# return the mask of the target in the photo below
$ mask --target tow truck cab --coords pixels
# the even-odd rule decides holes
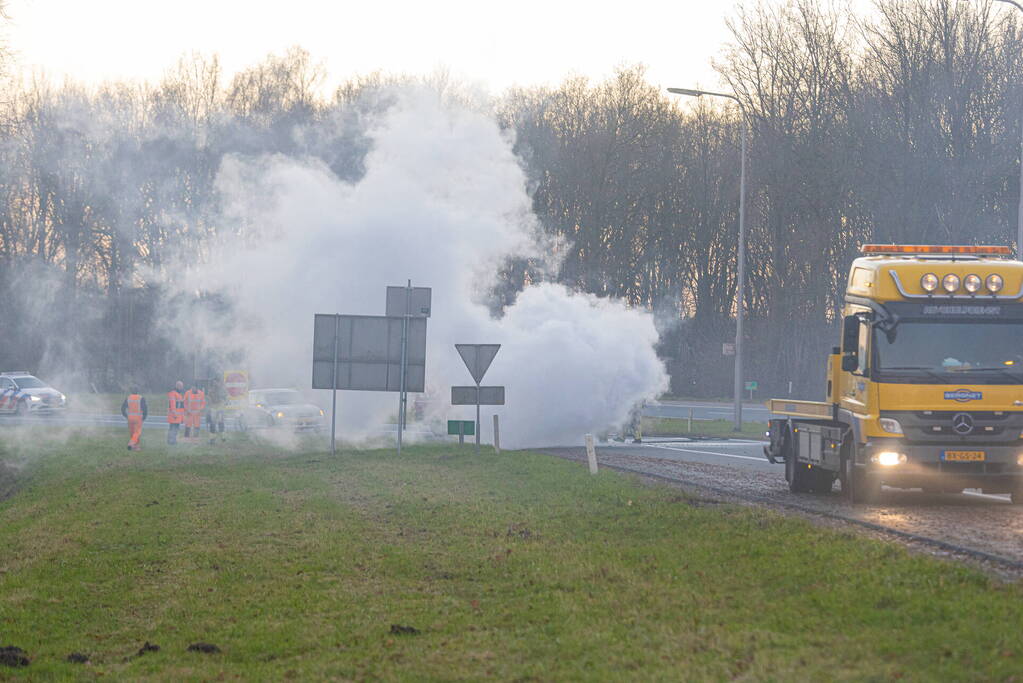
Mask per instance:
[[[862,256],[852,263],[845,294],[840,345],[834,348],[827,365],[826,402],[769,400],[768,408],[787,417],[771,420],[765,455],[773,462],[784,462],[791,491],[828,491],[840,479],[844,495],[855,501],[872,499],[882,486],[958,492],[968,487],[1010,494],[1015,504],[1023,501],[1023,263],[1011,259],[1009,247],[954,246],[865,245]]]

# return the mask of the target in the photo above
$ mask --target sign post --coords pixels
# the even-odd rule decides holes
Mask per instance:
[[[340,314],[335,314],[335,325],[333,351],[332,376],[332,399],[331,422],[331,453],[332,457],[336,455],[336,405],[337,383],[337,370],[340,318]]]
[[[464,445],[464,437],[467,435],[472,436],[474,433],[474,424],[472,421],[454,420],[449,420],[447,424],[448,426],[447,435],[457,435],[459,438],[459,445]]]
[[[430,293],[429,288],[411,288],[410,282],[406,287],[388,288],[388,311],[392,313],[391,290],[397,289],[405,295],[404,311],[419,311],[418,314],[375,316],[332,314],[315,314],[314,322],[312,388],[332,390],[331,452],[336,455],[336,390],[399,391],[398,450],[400,454],[407,393],[425,391],[426,335]],[[425,290],[425,305],[414,303]]]
[[[397,454],[400,458],[402,447],[402,438],[405,418],[406,400],[406,380],[407,358],[408,325],[409,321],[411,292],[411,281],[409,280],[406,287],[405,307],[402,318],[401,363],[400,376],[399,409],[397,419]]]
[[[501,344],[454,344],[476,384],[476,420],[475,424],[476,438],[476,450],[478,456],[480,449],[480,397],[481,391],[480,382],[500,348]],[[455,391],[456,387],[452,387],[452,401],[455,406]],[[503,387],[500,387],[501,401],[498,405],[503,405]]]
[[[431,289],[422,287],[413,288],[409,279],[405,287],[388,286],[386,290],[385,313],[389,316],[402,318],[399,406],[397,420],[397,453],[401,455],[403,431],[406,425],[407,415],[407,387],[406,378],[408,362],[408,346],[409,320],[413,317],[429,317],[431,310]]]

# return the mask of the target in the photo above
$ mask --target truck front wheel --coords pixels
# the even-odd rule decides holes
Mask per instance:
[[[1010,494],[1010,500],[1013,505],[1023,505],[1023,481],[1018,481],[1013,484]]]
[[[880,493],[881,486],[879,480],[868,475],[864,469],[855,466],[855,444],[848,442],[843,444],[842,455],[841,491],[844,498],[851,503],[867,503],[875,501]]]

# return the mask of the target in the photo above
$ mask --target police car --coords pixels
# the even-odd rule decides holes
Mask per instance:
[[[322,427],[324,420],[324,411],[317,406],[309,403],[296,389],[262,389],[250,390],[248,396],[248,405],[239,417],[239,428],[244,431],[256,427],[284,427],[299,430],[317,430]]]
[[[63,412],[67,406],[67,396],[25,371],[0,372],[0,413],[16,414],[20,416],[35,414]]]

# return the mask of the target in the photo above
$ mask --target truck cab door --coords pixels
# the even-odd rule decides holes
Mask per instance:
[[[851,370],[842,372],[841,395],[842,407],[861,414],[866,412],[868,397],[868,380],[870,368],[871,348],[871,326],[865,321],[853,316],[847,316],[844,325],[856,325],[856,330],[844,329],[843,334],[844,343],[843,349],[848,359],[845,363],[850,363],[851,359],[855,358],[855,367]],[[847,348],[846,344],[851,344],[855,339],[855,348]],[[857,322],[853,323],[854,318]]]

